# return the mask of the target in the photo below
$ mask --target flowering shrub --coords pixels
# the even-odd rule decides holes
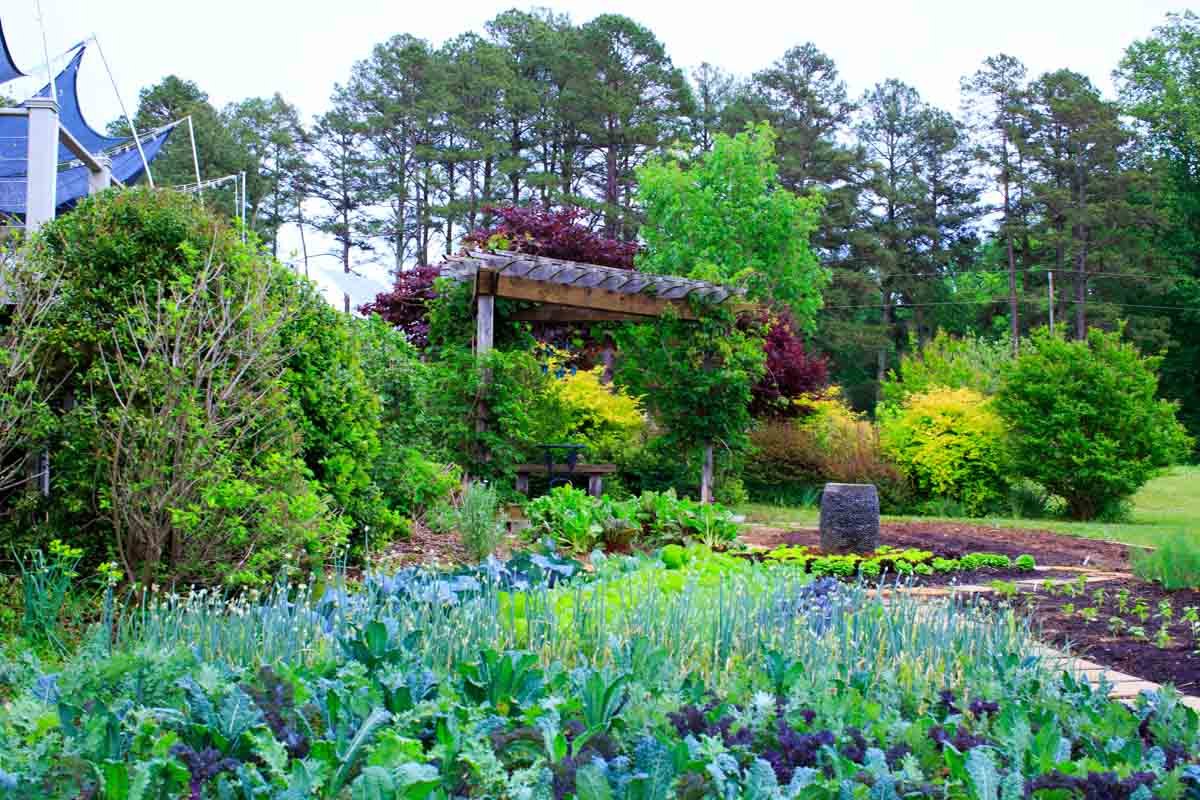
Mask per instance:
[[[972,390],[938,388],[909,397],[900,412],[883,417],[880,423],[880,438],[885,453],[900,467],[911,483],[919,499],[948,498],[962,503],[969,514],[980,515],[998,506],[1007,495],[1005,426],[984,396]]]

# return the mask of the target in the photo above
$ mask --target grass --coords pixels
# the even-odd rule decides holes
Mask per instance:
[[[1133,513],[1128,521],[1118,523],[1076,522],[1057,519],[984,518],[976,519],[950,518],[925,518],[906,516],[884,516],[885,521],[909,521],[921,519],[933,519],[999,527],[1048,530],[1071,535],[1116,541],[1136,545],[1159,546],[1174,537],[1188,536],[1200,540],[1200,466],[1177,467],[1147,484],[1133,499]],[[817,507],[805,508],[784,507],[750,503],[738,509],[751,523],[780,526],[817,526],[819,514]]]

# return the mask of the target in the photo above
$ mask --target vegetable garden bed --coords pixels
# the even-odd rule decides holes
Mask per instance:
[[[1045,641],[1115,670],[1158,683],[1172,683],[1185,694],[1200,695],[1200,591],[1166,591],[1159,586],[1129,577],[1130,562],[1129,547],[1121,544],[1053,533],[956,523],[914,521],[883,523],[880,540],[895,550],[928,548],[944,558],[959,558],[977,549],[1010,555],[1033,554],[1040,569],[1035,573],[987,567],[971,572],[939,572],[914,578],[930,586],[970,583],[990,588],[995,598],[1029,614]],[[818,530],[750,527],[740,538],[750,544],[775,548],[816,548],[819,544]],[[1069,571],[1082,566],[1115,571],[1119,576],[1087,584],[1078,572]],[[1032,577],[1048,582],[1034,589],[1022,582]]]
[[[765,564],[700,550],[674,570],[650,558],[598,557],[587,575],[548,553],[451,575],[419,569],[318,592],[289,590],[258,599],[168,595],[118,622],[115,644],[101,636],[55,674],[26,673],[18,694],[0,710],[0,797],[374,798],[378,800],[519,797],[544,800],[660,800],[715,798],[803,800],[940,797],[965,800],[1190,797],[1200,790],[1200,718],[1169,689],[1124,705],[1039,657],[1037,642],[1014,610],[959,597],[931,605],[904,593],[885,600],[862,585],[810,577],[784,564]]]
[[[922,521],[903,522],[884,522],[881,526],[881,543],[897,548],[929,549],[949,557],[976,551],[996,552],[1015,558],[1023,554],[1033,555],[1039,565],[1060,566],[1088,566],[1100,569],[1128,571],[1132,568],[1128,545],[1054,533],[1049,531],[1014,529],[954,522]],[[815,528],[774,528],[766,526],[750,526],[741,533],[740,539],[748,544],[769,548],[785,545],[819,547],[819,533]]]
[[[1069,645],[1073,653],[1119,671],[1159,683],[1172,683],[1185,694],[1200,695],[1200,590],[1165,591],[1155,584],[1127,579],[1108,581],[1079,590],[1062,587],[1019,593],[1010,601],[1016,606],[1030,609],[1048,642],[1060,646]]]

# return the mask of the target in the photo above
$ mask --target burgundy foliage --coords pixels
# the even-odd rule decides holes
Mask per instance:
[[[504,238],[509,249],[530,254],[633,270],[633,260],[638,248],[636,243],[608,239],[588,229],[580,221],[583,212],[576,208],[549,209],[534,205],[486,207],[485,211],[495,216],[498,222],[492,227],[478,229],[464,237],[464,247],[483,248],[495,245],[498,238]],[[379,314],[384,320],[403,331],[414,346],[422,349],[428,345],[428,304],[436,295],[434,282],[441,272],[437,267],[425,266],[399,272],[392,290],[377,295],[374,301],[359,306],[358,311],[364,315]],[[549,337],[550,331],[539,331],[540,338]]]
[[[428,304],[436,295],[434,282],[441,272],[437,267],[423,266],[404,271],[398,274],[394,286],[390,291],[377,294],[374,301],[359,306],[358,311],[365,315],[379,314],[386,322],[402,330],[413,345],[419,348],[427,347],[429,330],[428,313]]]
[[[766,371],[761,380],[753,387],[751,409],[755,416],[789,417],[798,414],[797,406],[789,401],[807,393],[817,392],[828,385],[828,363],[826,358],[807,351],[789,316],[781,316],[774,321],[768,331],[764,347],[766,351]]]
[[[508,249],[529,254],[618,268],[633,269],[638,246],[636,242],[627,242],[606,238],[590,230],[580,222],[584,212],[577,208],[550,209],[538,205],[520,206],[486,206],[485,211],[494,215],[498,220],[492,227],[478,229],[467,235],[463,243],[469,247],[484,248],[494,246],[496,238],[504,238]]]

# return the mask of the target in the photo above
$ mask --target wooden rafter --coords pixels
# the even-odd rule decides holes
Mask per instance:
[[[641,273],[630,270],[506,252],[472,251],[465,255],[448,258],[443,268],[447,276],[474,282],[476,297],[499,297],[533,302],[557,309],[596,312],[610,319],[631,319],[661,317],[670,310],[683,319],[696,319],[690,299],[694,298],[713,303],[734,302],[734,312],[750,311],[754,306],[741,301],[742,291],[698,280]],[[580,321],[588,316],[564,311],[547,311],[534,314],[522,314],[523,319],[545,321]]]

